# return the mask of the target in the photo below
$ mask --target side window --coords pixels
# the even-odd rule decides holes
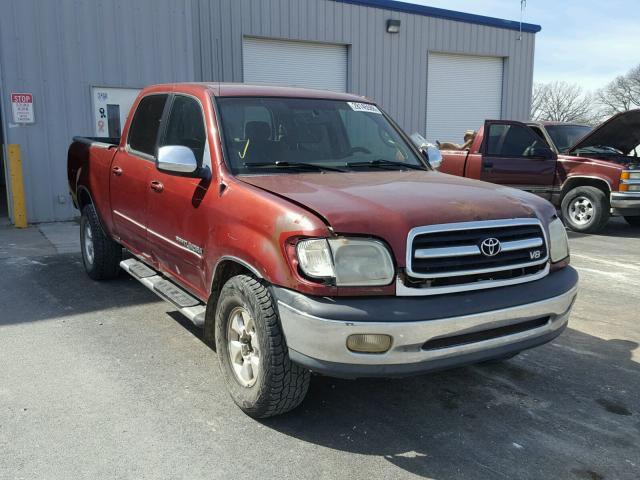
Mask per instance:
[[[545,142],[529,128],[523,125],[507,124],[491,124],[489,128],[489,133],[487,139],[486,155],[509,157],[525,157],[531,155],[535,148],[545,144]]]
[[[155,147],[160,123],[168,95],[162,94],[160,95],[149,95],[141,100],[135,112],[128,135],[128,144],[131,149],[135,151],[153,156],[155,155]]]
[[[172,103],[167,125],[162,145],[174,145],[185,146],[189,148],[193,151],[199,165],[201,165],[204,153],[206,141],[206,131],[204,123],[203,114],[199,102],[193,98],[180,95],[176,95]]]

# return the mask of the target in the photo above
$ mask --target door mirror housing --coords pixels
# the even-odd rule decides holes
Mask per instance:
[[[193,151],[189,148],[185,146],[175,145],[168,145],[159,148],[156,163],[157,169],[164,172],[193,177],[199,177],[199,167]]]
[[[414,144],[418,149],[424,156],[429,164],[434,170],[438,170],[440,168],[442,161],[442,155],[438,147],[434,144],[430,143],[419,133],[416,132],[412,134],[411,133],[410,138]]]
[[[555,152],[548,147],[544,146],[536,146],[529,151],[527,156],[530,158],[545,160],[551,160],[556,158]]]

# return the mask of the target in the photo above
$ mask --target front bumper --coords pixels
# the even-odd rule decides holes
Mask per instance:
[[[610,205],[613,213],[619,215],[640,215],[640,192],[611,192]]]
[[[561,333],[567,325],[569,314],[577,293],[578,276],[573,268],[567,267],[531,283],[486,290],[417,298],[379,297],[349,298],[325,298],[311,297],[286,289],[274,288],[281,322],[288,346],[291,360],[319,373],[341,377],[398,376],[417,374],[482,361],[507,355],[548,342]],[[367,354],[350,352],[346,347],[347,336],[357,333],[374,333],[390,335],[393,339],[391,349],[383,354]],[[444,339],[445,348],[440,341],[434,348],[424,344],[435,339]],[[523,329],[523,325],[535,325],[531,328]]]

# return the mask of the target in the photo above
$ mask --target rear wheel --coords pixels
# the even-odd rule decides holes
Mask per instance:
[[[302,402],[308,390],[310,378],[309,371],[290,361],[287,347],[276,312],[276,308],[269,290],[258,280],[247,275],[239,275],[229,279],[222,289],[217,305],[215,329],[216,349],[228,389],[234,402],[247,414],[255,418],[264,418],[282,414],[295,408]]]
[[[609,202],[604,192],[598,188],[587,186],[581,186],[573,189],[566,193],[562,200],[561,207],[562,216],[568,227],[575,231],[585,233],[594,233],[602,229],[609,219]]]
[[[629,225],[639,227],[640,225],[640,216],[624,216],[624,217],[626,221]]]
[[[105,234],[99,222],[97,214],[93,205],[90,204],[83,207],[81,216],[80,225],[81,248],[83,263],[86,271],[89,277],[95,280],[104,280],[116,278],[120,270],[119,264],[122,259],[122,250],[121,246]]]

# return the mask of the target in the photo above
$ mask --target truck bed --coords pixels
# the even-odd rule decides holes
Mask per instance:
[[[111,164],[119,146],[120,138],[90,137],[75,136],[68,150],[68,181],[69,189],[74,205],[81,208],[84,202],[81,195],[91,195],[92,201],[96,207],[98,215],[103,222],[110,224],[111,218],[110,209],[109,185]],[[84,192],[79,190],[77,185],[85,185]]]
[[[73,138],[73,142],[76,142],[89,145],[98,147],[107,148],[119,145],[120,141],[120,137],[93,137],[75,136]]]

